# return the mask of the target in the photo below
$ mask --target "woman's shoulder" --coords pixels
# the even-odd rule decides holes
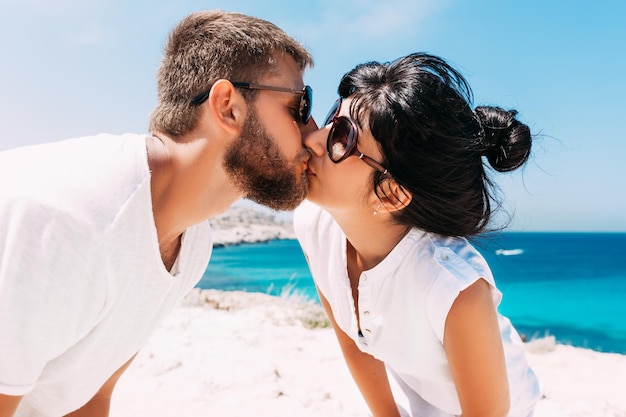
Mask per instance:
[[[419,250],[421,254],[419,259],[423,269],[425,261],[430,266],[426,268],[433,286],[447,288],[455,292],[463,290],[480,278],[484,279],[495,287],[491,271],[486,261],[477,249],[464,238],[448,237],[427,233],[425,239],[421,239],[421,244]]]
[[[306,220],[309,216],[314,215],[322,211],[321,207],[305,199],[294,211],[294,221],[302,221]]]
[[[327,225],[333,222],[332,216],[319,206],[306,200],[305,199],[294,211],[293,219],[295,232],[298,237],[302,236],[307,231],[319,229],[323,229]]]

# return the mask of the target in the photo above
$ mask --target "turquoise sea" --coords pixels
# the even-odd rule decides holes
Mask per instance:
[[[520,333],[530,338],[548,334],[555,336],[558,342],[605,352],[626,353],[626,233],[527,233],[507,232],[480,241],[475,244],[490,264],[498,286],[504,295],[499,310],[511,320]],[[267,293],[276,295],[296,293],[308,299],[318,301],[312,279],[297,240],[277,240],[264,243],[215,248],[211,261],[198,287],[226,290],[238,290]]]

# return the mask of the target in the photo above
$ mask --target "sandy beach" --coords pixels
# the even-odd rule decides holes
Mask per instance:
[[[312,416],[367,417],[369,413],[344,363],[334,335],[320,306],[295,297],[279,298],[263,294],[194,289],[159,328],[119,382],[114,393],[111,412],[111,417],[162,416],[208,416],[303,417]],[[557,344],[550,337],[529,341],[527,345],[528,358],[540,380],[544,397],[538,405],[535,417],[626,417],[626,356],[599,352]],[[217,245],[294,237],[290,222],[278,219],[274,215],[237,207],[212,222]]]

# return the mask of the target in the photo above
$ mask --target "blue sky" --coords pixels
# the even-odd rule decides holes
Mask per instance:
[[[314,89],[314,115],[319,121],[334,100],[339,77],[358,63],[372,60],[387,61],[415,51],[426,51],[444,57],[463,72],[475,92],[475,104],[494,104],[519,110],[521,119],[538,135],[533,158],[522,173],[494,176],[504,192],[506,209],[514,214],[512,229],[530,231],[626,231],[626,47],[626,3],[618,0],[589,2],[529,0],[525,1],[431,0],[263,1],[65,0],[0,0],[0,119],[2,126],[1,149],[98,133],[146,132],[148,116],[155,102],[155,74],[164,41],[173,24],[194,10],[220,8],[249,14],[271,20],[311,49],[317,64],[304,78]]]

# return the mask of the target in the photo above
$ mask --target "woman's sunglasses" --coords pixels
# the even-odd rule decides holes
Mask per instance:
[[[298,113],[299,121],[306,126],[311,117],[312,105],[312,88],[307,85],[302,90],[285,87],[280,87],[263,85],[251,83],[239,82],[230,82],[237,88],[251,89],[266,90],[284,92],[295,94],[299,94],[301,96],[298,108]],[[192,98],[191,103],[195,105],[198,105],[204,102],[209,97],[210,89]]]
[[[388,170],[382,165],[370,157],[362,153],[357,149],[358,129],[354,122],[350,118],[343,116],[337,116],[340,112],[342,102],[342,98],[339,98],[332,107],[325,119],[324,126],[333,123],[328,135],[326,147],[328,155],[332,162],[338,163],[353,155],[357,156],[364,162],[379,172],[387,174]]]

